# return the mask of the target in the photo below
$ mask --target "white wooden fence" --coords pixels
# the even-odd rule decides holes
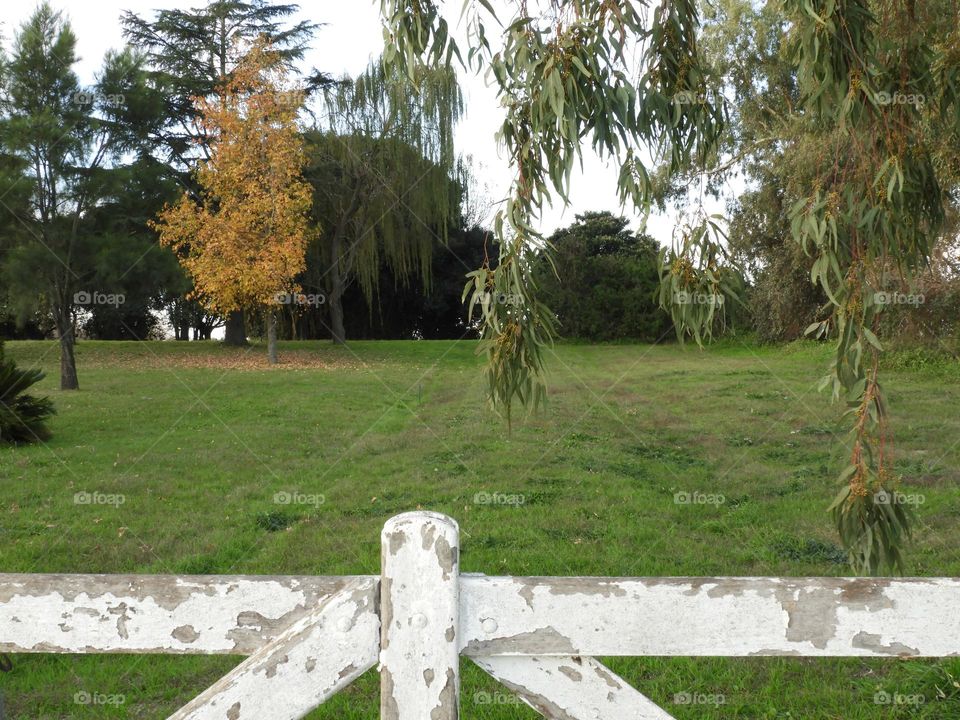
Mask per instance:
[[[960,655],[960,578],[868,579],[828,578],[684,578],[492,577],[459,573],[458,527],[451,518],[427,511],[394,516],[382,530],[382,575],[335,577],[81,575],[0,575],[0,653],[118,653],[235,654],[248,656],[240,665],[174,714],[169,719],[286,720],[300,718],[379,662],[383,720],[454,720],[458,715],[460,656],[467,656],[546,717],[561,720],[649,720],[671,716],[593,658],[597,656],[865,656],[940,657]]]

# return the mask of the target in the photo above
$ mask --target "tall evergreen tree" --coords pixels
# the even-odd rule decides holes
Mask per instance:
[[[198,190],[191,173],[197,158],[210,159],[210,140],[198,116],[194,98],[210,96],[224,82],[240,60],[235,48],[262,36],[286,63],[294,63],[302,58],[318,25],[307,21],[286,23],[300,8],[295,4],[275,4],[265,0],[214,0],[201,7],[185,10],[159,10],[151,20],[126,11],[121,20],[127,40],[145,51],[153,80],[165,96],[164,120],[153,140],[164,150],[164,159],[174,170],[184,188],[195,194]],[[226,343],[236,345],[247,344],[243,311],[227,313]],[[314,70],[307,80],[306,88],[309,92],[330,83],[330,77]]]
[[[99,204],[115,191],[114,177],[128,171],[132,153],[140,149],[153,115],[143,109],[153,107],[157,96],[147,85],[139,56],[129,49],[108,53],[94,86],[84,88],[71,68],[76,61],[76,36],[61,15],[44,2],[15,35],[8,65],[3,75],[3,113],[0,128],[7,154],[19,162],[22,175],[12,181],[27,193],[25,207],[15,215],[13,246],[6,254],[4,271],[10,302],[24,318],[40,307],[54,318],[61,349],[61,389],[77,389],[78,381],[74,353],[77,294],[98,289],[87,285],[96,278],[94,257],[99,239],[90,226]]]

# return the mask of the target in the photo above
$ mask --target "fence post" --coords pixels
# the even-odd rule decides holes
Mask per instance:
[[[381,677],[381,720],[456,720],[458,716],[459,682],[459,529],[455,521],[447,516],[430,512],[409,512],[387,520],[382,532],[381,627],[380,671]]]

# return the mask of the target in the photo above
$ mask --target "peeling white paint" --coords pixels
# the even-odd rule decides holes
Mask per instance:
[[[544,657],[519,656],[473,658],[474,662],[493,676],[544,716],[553,720],[673,720],[671,716],[595,659],[587,657],[564,656]]]
[[[458,609],[459,551],[459,529],[452,519],[435,513],[417,512],[397,516],[386,523],[382,536],[381,615],[382,619],[380,661],[381,683],[381,717],[385,720],[456,720],[458,713],[459,681]]]
[[[538,578],[467,576],[461,578],[461,649],[469,656],[514,655],[659,656],[745,656],[752,655],[944,657],[960,655],[960,579],[940,578],[882,579],[824,578]]]
[[[187,705],[172,715],[168,720],[295,720],[302,717],[376,664],[379,650],[379,618],[375,611],[380,584],[374,578],[359,578],[331,597],[325,598],[310,612]]]
[[[246,661],[173,716],[171,720],[289,720],[302,717],[380,660],[382,717],[386,720],[457,720],[460,653],[467,655],[546,716],[558,720],[665,720],[671,717],[590,656],[880,656],[935,657],[960,656],[960,578],[561,578],[460,576],[457,524],[437,513],[417,512],[396,516],[383,527],[381,576],[311,577],[90,575],[0,575],[0,652],[224,654],[251,655]]]
[[[26,575],[0,574],[0,652],[97,653],[251,654],[313,608],[322,598],[338,591],[355,581],[354,577],[186,576]]]

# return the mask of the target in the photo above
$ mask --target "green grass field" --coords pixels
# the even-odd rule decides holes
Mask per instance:
[[[668,345],[558,346],[550,356],[550,401],[545,414],[517,424],[512,433],[486,410],[480,366],[472,341],[457,342],[358,342],[339,349],[324,343],[281,343],[281,367],[267,368],[262,346],[241,352],[210,344],[82,342],[78,349],[81,391],[69,394],[56,391],[58,358],[53,342],[10,342],[6,352],[25,366],[40,365],[50,374],[41,387],[55,399],[59,413],[52,423],[53,439],[45,445],[0,449],[0,572],[317,574],[378,573],[380,527],[393,514],[419,507],[448,513],[462,526],[462,571],[522,575],[845,575],[848,571],[824,510],[836,492],[838,410],[815,388],[826,367],[829,349],[806,344],[764,349],[729,341],[705,351]],[[960,661],[617,658],[609,666],[677,718],[960,719]],[[8,718],[163,718],[238,663],[240,658],[19,655],[0,681]],[[909,575],[960,576],[960,374],[953,367],[892,370],[887,376],[903,491],[923,495],[917,539],[908,554]],[[461,716],[486,720],[539,717],[465,661]],[[308,717],[357,719],[377,717],[378,678],[372,672]],[[123,495],[122,506],[77,505],[74,495],[85,492]],[[323,495],[322,505],[278,505],[276,492]],[[75,703],[76,692],[122,695],[123,703],[95,706]],[[722,494],[722,505],[677,504],[675,493]],[[924,703],[898,706],[875,703],[876,692],[924,697]],[[723,695],[724,704],[676,704],[679,693]],[[522,504],[478,504],[478,492],[522,496]]]

